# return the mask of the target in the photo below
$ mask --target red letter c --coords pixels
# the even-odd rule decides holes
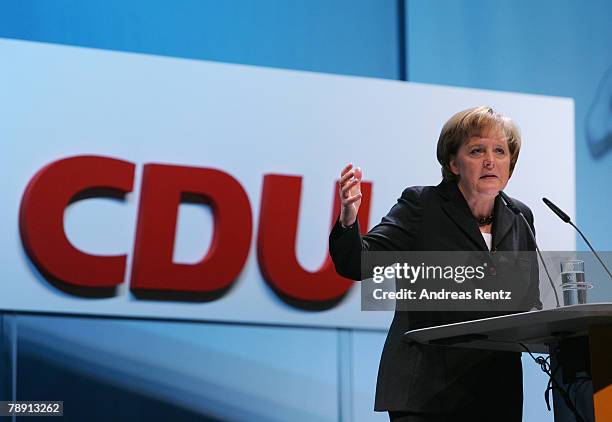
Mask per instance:
[[[22,242],[29,257],[47,279],[82,287],[111,288],[123,282],[125,271],[126,255],[102,256],[87,254],[74,247],[69,241],[65,233],[63,223],[64,210],[72,202],[85,197],[98,196],[123,196],[132,190],[135,165],[131,163],[116,159],[97,156],[76,156],[52,162],[36,173],[26,188],[21,201],[19,220]]]

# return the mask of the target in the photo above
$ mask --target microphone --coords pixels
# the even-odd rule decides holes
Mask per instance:
[[[499,194],[502,199],[506,205],[514,214],[518,215],[522,215],[522,212],[514,203],[503,191],[499,191]]]
[[[574,227],[575,230],[580,234],[582,238],[589,247],[609,276],[612,280],[612,275],[610,271],[599,256],[585,236],[576,225],[572,222],[570,217],[559,208],[556,205],[546,198],[542,198],[543,201],[560,219]]]
[[[547,198],[543,197],[542,199],[545,204],[562,220],[566,223],[571,223],[571,221],[570,217],[554,204],[549,200]]]
[[[499,194],[502,200],[509,209],[516,215],[520,216],[524,222],[533,241],[535,245],[536,251],[543,265],[548,279],[554,293],[557,307],[560,307],[559,299],[553,282],[536,240],[532,229],[526,218],[522,212],[511,199],[503,191],[499,191]]]

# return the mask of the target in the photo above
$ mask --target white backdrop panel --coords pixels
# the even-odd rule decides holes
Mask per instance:
[[[278,324],[374,328],[387,328],[391,314],[383,312],[361,312],[358,285],[338,306],[326,311],[312,312],[296,309],[279,300],[263,280],[256,261],[256,234],[263,174],[272,173],[304,176],[296,253],[304,268],[317,269],[326,255],[334,185],[340,170],[349,161],[363,167],[365,179],[374,182],[370,226],[383,217],[406,186],[438,184],[441,172],[435,157],[435,144],[442,125],[454,112],[477,105],[491,105],[514,119],[521,128],[524,142],[520,160],[506,192],[533,207],[541,249],[574,250],[576,236],[542,205],[540,196],[548,196],[573,217],[575,210],[574,111],[571,99],[419,84],[141,55],[0,39],[0,137],[5,153],[0,157],[4,206],[0,209],[1,256],[0,308],[6,309],[110,315],[256,322]],[[137,163],[136,187],[124,203],[95,199],[78,202],[66,210],[65,223],[69,238],[79,249],[98,254],[132,254],[142,164],[156,162],[221,169],[233,175],[247,191],[253,211],[254,231],[250,254],[243,272],[231,291],[219,300],[205,303],[158,302],[138,299],[129,293],[129,261],[126,279],[115,298],[85,299],[63,293],[41,279],[23,251],[18,230],[19,202],[27,182],[43,165],[66,156],[96,153]],[[211,213],[189,205],[181,208],[175,260],[193,262],[203,255],[210,241]]]

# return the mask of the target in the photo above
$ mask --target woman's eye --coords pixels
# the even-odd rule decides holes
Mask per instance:
[[[469,151],[470,155],[477,155],[482,152],[482,149],[480,148],[475,148]]]
[[[505,154],[505,150],[502,148],[496,148],[495,151],[497,154],[503,155]]]

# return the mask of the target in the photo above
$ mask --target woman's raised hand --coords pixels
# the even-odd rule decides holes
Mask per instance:
[[[362,197],[361,188],[362,172],[359,167],[353,168],[353,164],[349,164],[342,170],[339,185],[339,191],[341,202],[341,208],[339,220],[344,227],[352,226],[356,221]]]

